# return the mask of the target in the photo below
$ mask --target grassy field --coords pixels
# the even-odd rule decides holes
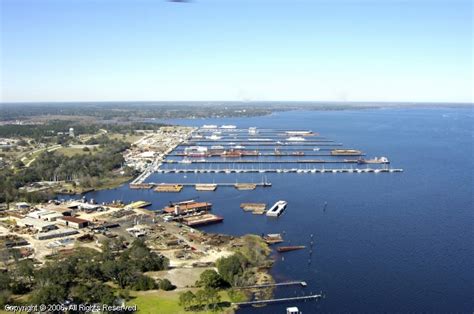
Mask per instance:
[[[184,308],[179,305],[179,291],[172,291],[152,290],[154,291],[131,292],[131,294],[134,298],[127,303],[127,305],[137,305],[137,313],[144,314],[153,314],[157,313],[164,314],[187,314],[191,313],[206,314],[216,313],[211,311],[198,311],[200,312],[185,311]],[[225,290],[220,292],[221,297],[221,301],[229,301],[229,298]],[[230,314],[235,312],[232,308],[225,308],[217,313],[226,313]]]
[[[111,133],[107,136],[111,139],[115,139],[124,141],[129,143],[133,143],[138,140],[144,136],[143,134],[139,135],[122,134],[116,133]]]
[[[84,151],[83,148],[75,147],[62,147],[58,149],[57,148],[56,153],[61,154],[65,156],[70,157],[76,155],[83,155],[91,153],[91,154],[95,154],[97,151],[92,150],[94,149],[90,149],[90,151]]]

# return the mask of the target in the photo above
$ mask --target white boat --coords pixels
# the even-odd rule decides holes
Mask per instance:
[[[223,125],[222,124],[221,129],[236,129],[236,126],[234,125]]]
[[[267,216],[276,217],[280,216],[286,208],[288,202],[281,200],[279,201],[278,201],[268,210],[266,214]]]
[[[203,124],[202,129],[216,129],[219,127],[216,125],[204,125]]]
[[[236,146],[231,147],[234,149],[245,149],[245,146],[240,145],[236,145]]]
[[[256,135],[258,132],[256,127],[251,127],[248,129],[248,133],[251,135]]]
[[[180,163],[187,164],[191,164],[192,162],[192,161],[188,159],[184,159],[178,162]]]
[[[252,141],[261,142],[259,141],[265,142],[272,141],[272,139],[264,138],[249,138],[248,141]]]
[[[316,147],[317,148],[313,148],[313,151],[320,151],[320,148]]]
[[[302,141],[306,141],[306,139],[302,137],[299,137],[294,136],[287,138],[286,141],[298,141],[298,142]]]
[[[214,134],[210,136],[205,137],[207,138],[205,139],[215,140],[219,140],[223,137],[221,137],[217,135]]]

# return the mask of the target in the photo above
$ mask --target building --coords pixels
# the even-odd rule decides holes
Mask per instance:
[[[301,313],[298,308],[299,307],[287,307],[286,309],[286,313],[289,314],[299,314]]]
[[[77,229],[79,229],[87,227],[89,225],[89,221],[84,219],[83,219],[76,217],[66,216],[59,219],[58,218],[58,223],[62,224],[63,225]]]
[[[60,229],[56,230],[44,233],[40,233],[36,235],[36,238],[39,240],[43,240],[55,238],[64,237],[77,234],[80,233],[76,230],[72,229]]]
[[[56,225],[54,223],[28,217],[25,217],[25,218],[17,220],[17,225],[21,227],[29,227],[34,229],[38,231],[39,232],[45,232],[51,230],[57,229]]]
[[[50,211],[43,209],[39,209],[41,210],[33,211],[27,214],[27,217],[48,221],[54,221],[59,218],[63,217],[63,215],[62,214],[55,211]]]
[[[30,207],[30,205],[28,203],[24,202],[19,202],[15,204],[16,208],[19,210],[25,209],[29,209]]]
[[[75,137],[74,130],[75,129],[71,127],[70,129],[69,127],[69,136],[71,137]]]

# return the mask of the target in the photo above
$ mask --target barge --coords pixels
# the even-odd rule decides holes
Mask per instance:
[[[257,186],[256,184],[250,183],[237,183],[233,186],[238,190],[255,190]]]
[[[362,152],[360,150],[350,149],[333,149],[335,150],[331,150],[331,155],[334,156],[358,156],[362,155]]]
[[[156,192],[181,192],[182,188],[183,190],[183,185],[175,184],[160,184],[153,190]]]
[[[280,243],[284,241],[281,235],[282,234],[269,234],[262,236],[263,240],[268,244],[270,245],[273,244]]]
[[[215,191],[217,188],[217,184],[196,184],[195,187],[196,190],[199,191]]]
[[[182,223],[188,226],[192,227],[211,224],[222,222],[224,218],[220,216],[208,213],[203,214],[184,217],[182,220]]]
[[[286,252],[296,250],[304,249],[306,247],[304,246],[281,246],[277,248],[277,251],[281,253],[284,252]]]

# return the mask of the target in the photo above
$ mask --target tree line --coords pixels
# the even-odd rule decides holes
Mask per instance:
[[[122,249],[121,245],[113,244],[109,241],[103,242],[103,251],[99,252],[93,249],[79,248],[73,254],[47,262],[45,266],[37,269],[32,259],[18,260],[8,271],[0,271],[0,306],[15,301],[11,299],[12,294],[28,294],[27,300],[29,304],[62,304],[66,302],[77,304],[93,304],[98,303],[112,305],[117,301],[116,290],[110,283],[117,285],[121,296],[128,296],[128,290],[141,290],[160,289],[169,290],[175,287],[166,279],[158,282],[144,274],[144,272],[167,269],[169,264],[168,259],[150,250],[142,240],[136,240],[128,248]]]

